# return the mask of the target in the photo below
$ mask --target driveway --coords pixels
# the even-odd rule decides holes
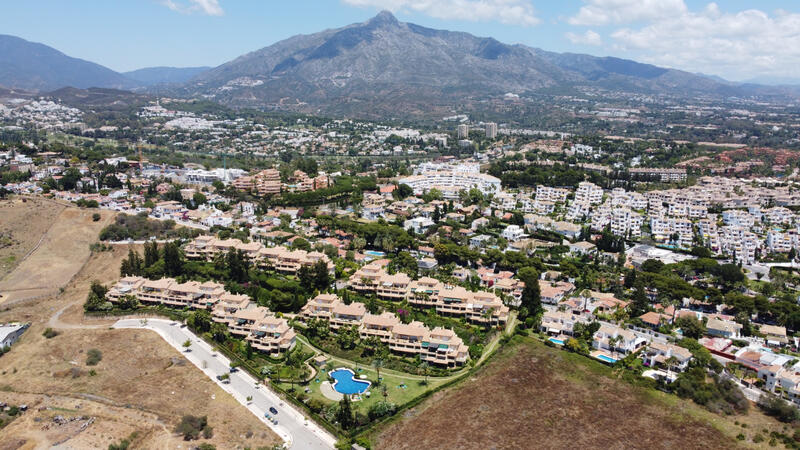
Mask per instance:
[[[218,375],[229,373],[230,361],[224,356],[215,352],[208,344],[186,328],[181,328],[178,323],[168,320],[152,319],[123,319],[116,322],[113,328],[143,328],[155,331],[168,343],[183,354],[189,361],[199,368],[216,383],[276,432],[293,449],[333,449],[336,438],[307,418],[299,411],[282,400],[271,390],[241,370],[230,374],[230,382],[226,385],[216,379]],[[277,426],[266,420],[264,414],[271,406],[278,410],[276,417],[278,421]],[[183,343],[189,339],[192,343],[189,352],[185,351]],[[247,401],[248,396],[252,397],[252,401]]]

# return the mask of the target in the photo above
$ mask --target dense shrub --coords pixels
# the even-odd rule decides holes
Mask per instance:
[[[92,366],[97,365],[102,359],[102,352],[98,349],[90,349],[87,353],[86,366]]]
[[[207,416],[200,416],[184,415],[176,427],[175,432],[182,435],[185,441],[199,439],[202,433],[203,437],[208,438],[213,437],[213,429],[208,424]]]
[[[129,239],[138,240],[145,240],[151,237],[162,238],[191,238],[197,236],[201,230],[185,228],[175,228],[175,222],[170,220],[163,221],[150,219],[143,213],[135,215],[121,214],[117,216],[114,223],[104,228],[100,234],[100,240],[107,241],[120,241]]]
[[[774,395],[762,395],[758,405],[766,414],[771,416],[782,422],[790,423],[800,419],[800,411],[788,402]]]

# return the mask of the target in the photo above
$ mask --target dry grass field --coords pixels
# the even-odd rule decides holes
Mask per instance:
[[[372,440],[377,449],[414,449],[423,448],[456,449],[587,448],[621,449],[636,448],[672,448],[697,449],[757,446],[751,438],[764,430],[782,430],[783,426],[754,409],[747,416],[725,417],[712,414],[692,403],[651,389],[637,387],[616,379],[608,369],[592,361],[528,340],[505,348],[472,378],[451,389],[437,394],[378,432]],[[736,441],[736,435],[741,432],[747,437],[744,441]],[[749,424],[746,429],[738,422]]]
[[[0,281],[15,268],[28,252],[34,248],[41,238],[55,221],[58,216],[66,207],[53,202],[38,199],[22,201],[20,198],[6,201],[0,201]]]
[[[86,261],[90,253],[89,245],[96,241],[100,230],[113,219],[114,214],[109,211],[104,211],[66,207],[58,203],[41,199],[22,201],[17,200],[5,201],[0,209],[1,223],[6,224],[5,216],[10,216],[8,229],[14,240],[28,249],[15,258],[15,266],[13,271],[0,280],[0,292],[6,297],[2,300],[6,303],[53,293],[66,284],[77,272]],[[101,221],[94,222],[91,217],[95,212],[101,215]],[[54,209],[58,214],[52,216]],[[30,250],[34,250],[26,257]]]
[[[114,321],[84,318],[82,308],[91,280],[96,279],[108,284],[118,279],[120,262],[127,254],[129,246],[115,246],[113,250],[89,254],[89,248],[102,226],[82,217],[80,210],[69,208],[59,213],[59,219],[83,229],[70,231],[64,226],[41,227],[46,237],[41,246],[2,282],[19,283],[27,279],[48,280],[63,280],[63,289],[33,300],[6,303],[0,313],[0,322],[20,320],[31,322],[31,327],[9,353],[0,357],[0,400],[14,404],[27,403],[31,409],[2,431],[0,450],[23,448],[104,448],[136,433],[133,448],[192,448],[172,431],[183,414],[206,415],[215,432],[212,439],[200,441],[212,443],[219,448],[256,448],[281,442],[273,432],[154,333],[146,330],[111,330],[107,327]],[[101,350],[102,360],[95,366],[86,365],[87,353],[90,349]],[[69,258],[71,262],[56,261],[34,270],[26,262],[43,260]],[[52,237],[69,235],[72,244],[45,245]],[[59,334],[50,340],[41,335],[47,327],[57,328]],[[69,255],[70,248],[78,254],[74,259]],[[112,219],[109,215],[103,217],[100,224]]]

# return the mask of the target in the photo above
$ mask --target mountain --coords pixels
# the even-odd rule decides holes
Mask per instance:
[[[698,75],[617,58],[550,52],[521,45],[508,45],[491,38],[476,37],[467,33],[437,30],[400,22],[390,13],[382,12],[369,21],[307,35],[299,35],[247,54],[200,74],[184,86],[181,92],[185,95],[210,97],[224,104],[240,107],[276,108],[333,114],[389,117],[437,114],[469,101],[478,101],[507,93],[562,92],[571,93],[582,87],[652,94],[733,96],[747,94],[743,88]]]
[[[143,106],[155,98],[145,94],[136,93],[126,90],[122,90],[107,88],[96,88],[80,89],[72,87],[65,87],[54,91],[40,94],[45,97],[50,98],[66,105],[83,110],[87,110],[96,109],[105,111],[122,110],[126,110],[132,107],[139,107]]]
[[[166,67],[150,67],[121,73],[126,77],[139,83],[143,86],[151,86],[161,84],[167,84],[184,83],[201,73],[211,68],[209,67],[188,67],[184,68]]]
[[[137,83],[112,70],[97,64],[68,56],[53,48],[42,44],[30,42],[20,38],[8,35],[0,35],[0,85],[6,87],[42,91],[58,89],[67,86],[79,88],[98,87],[127,89],[135,87]]]

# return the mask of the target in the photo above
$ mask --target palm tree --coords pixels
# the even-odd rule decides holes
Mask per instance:
[[[670,356],[665,362],[666,367],[667,365],[667,377],[669,378],[670,373],[671,369],[677,366],[678,365],[678,361],[676,357],[675,356]]]
[[[377,373],[377,381],[379,385],[381,382],[380,370],[385,364],[383,359],[379,358],[375,358],[372,362],[372,364],[375,369]]]
[[[428,383],[429,365],[427,362],[423,361],[419,366],[425,377],[424,382],[425,385],[429,384]]]

